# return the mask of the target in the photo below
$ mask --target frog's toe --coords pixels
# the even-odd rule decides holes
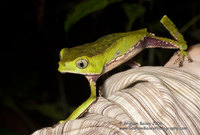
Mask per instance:
[[[183,65],[183,64],[185,57],[187,58],[188,62],[193,62],[193,61],[187,51],[178,51],[177,53],[178,57],[175,61],[174,64],[178,63],[179,61],[179,67],[182,67]]]

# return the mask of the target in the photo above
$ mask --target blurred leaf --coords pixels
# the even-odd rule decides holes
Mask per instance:
[[[190,34],[192,37],[200,42],[200,29],[198,29],[191,31]]]
[[[21,110],[15,103],[15,102],[12,98],[8,97],[6,97],[3,101],[3,105],[12,110],[16,112],[24,121],[29,127],[32,131],[34,128],[35,128],[31,121],[29,119]]]
[[[1,127],[0,129],[0,133],[3,135],[19,135],[21,134],[17,132],[10,129],[4,128]]]
[[[40,105],[36,105],[27,107],[32,110],[36,110],[42,114],[55,120],[60,120],[65,118],[65,117],[58,104],[44,104]]]
[[[190,21],[181,28],[180,31],[182,34],[184,32],[190,27],[198,21],[200,20],[200,14],[196,16],[191,19],[191,21]]]
[[[129,20],[127,28],[127,31],[130,31],[132,27],[132,26],[136,19],[143,15],[144,15],[145,11],[145,9],[142,5],[133,3],[134,4],[123,4],[123,7],[126,14]]]
[[[89,14],[102,9],[109,5],[109,4],[121,1],[122,0],[85,0],[85,1],[75,6],[74,11],[73,13],[69,13],[67,16],[66,20],[65,21],[64,27],[66,32],[68,32],[68,31],[72,25],[79,21],[81,19]]]
[[[16,112],[19,112],[19,109],[14,102],[12,98],[8,97],[6,98],[4,98],[3,103],[2,101],[3,105],[4,105],[10,109]]]
[[[4,95],[8,95],[13,97],[11,98],[15,98],[28,97],[26,96],[30,95],[30,91],[36,86],[38,85],[38,75],[37,77],[38,73],[34,71],[29,70],[31,71],[25,71],[22,73],[18,73],[14,74],[12,78],[10,78],[10,80],[6,90],[0,92],[0,94]],[[1,100],[3,99],[2,97]]]

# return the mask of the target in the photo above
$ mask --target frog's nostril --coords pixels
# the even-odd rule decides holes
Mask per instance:
[[[65,63],[64,62],[59,62],[59,66],[63,66],[61,67],[65,66]]]

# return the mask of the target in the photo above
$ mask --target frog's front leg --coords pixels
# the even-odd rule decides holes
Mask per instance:
[[[91,106],[96,100],[96,82],[99,76],[86,76],[87,80],[88,79],[90,86],[91,92],[90,97],[77,108],[73,112],[67,119],[68,120],[73,120],[77,118],[79,118],[86,113]]]

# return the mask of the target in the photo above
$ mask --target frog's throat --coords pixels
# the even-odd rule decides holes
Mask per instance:
[[[95,87],[96,85],[97,79],[102,75],[85,75],[85,76],[89,82],[90,84],[91,81],[94,82]]]

